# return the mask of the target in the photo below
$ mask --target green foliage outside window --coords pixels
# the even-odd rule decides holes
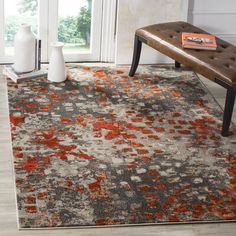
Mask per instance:
[[[23,13],[23,14],[27,13],[31,15],[31,16],[35,15],[35,14],[37,10],[38,4],[38,0],[22,0],[19,5],[19,13]]]
[[[80,35],[78,36],[84,40],[85,44],[85,46],[88,46],[90,42],[90,35],[91,17],[91,11],[87,8],[86,7],[82,7],[80,10],[80,14],[78,18],[77,19],[77,30]]]
[[[78,16],[59,17],[58,40],[70,44],[76,44],[82,47],[88,47],[90,42],[91,14],[91,6],[92,0],[87,0],[88,4],[88,7],[81,7],[81,9],[78,9]],[[21,21],[18,17],[12,16],[8,16],[5,27],[5,38],[6,46],[11,46],[15,35],[20,25],[19,21],[29,23],[32,27],[33,32],[37,33],[36,24],[37,26],[36,20],[32,16],[36,15],[36,13],[38,6],[38,0],[22,0],[18,6],[19,12],[21,15]]]

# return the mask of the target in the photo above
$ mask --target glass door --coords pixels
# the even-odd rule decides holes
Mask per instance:
[[[0,0],[0,63],[4,63],[13,62],[14,46],[14,37],[21,23],[27,23],[31,25],[32,30],[38,37],[42,39],[42,61],[45,62],[49,61],[51,50],[50,45],[52,42],[59,41],[63,42],[65,45],[63,50],[66,61],[99,61],[100,59],[102,12],[102,0]]]
[[[50,41],[54,41],[57,40],[64,43],[65,45],[63,50],[66,61],[100,61],[101,28],[102,18],[102,0],[75,0],[77,1],[69,0],[52,0],[50,4],[49,12],[51,13],[50,17],[49,30],[52,34],[51,35]],[[56,11],[53,9],[59,9]]]
[[[2,30],[1,35],[0,46],[1,50],[0,63],[7,62],[11,62],[14,54],[14,39],[15,35],[19,28],[22,23],[30,24],[33,32],[37,35],[38,33],[38,0],[28,1],[30,0],[6,0],[1,2],[1,10],[2,16],[0,22]]]

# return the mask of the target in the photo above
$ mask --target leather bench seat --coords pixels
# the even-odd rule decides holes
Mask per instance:
[[[145,40],[147,45],[148,45],[179,62],[187,66],[191,67],[195,71],[214,81],[216,78],[231,86],[236,85],[236,47],[229,43],[219,38],[216,38],[217,43],[217,47],[216,51],[204,50],[183,49],[181,42],[181,33],[184,32],[203,33],[207,33],[207,32],[192,25],[188,23],[184,22],[176,22],[172,23],[167,23],[152,25],[143,28],[137,29],[136,34]]]
[[[186,22],[178,21],[180,22],[172,22],[150,25],[136,30],[135,37],[133,60],[129,75],[132,76],[134,75],[138,66],[142,45],[144,43],[162,53],[175,60],[176,67],[178,67],[182,64],[191,68],[196,72],[217,83],[226,88],[227,92],[224,113],[223,119],[222,134],[224,136],[228,136],[229,132],[228,132],[232,116],[236,92],[236,47],[233,45],[221,39],[216,37],[217,49],[212,51],[213,50],[186,49],[182,48],[182,32],[200,33],[209,34],[209,33],[201,29]]]

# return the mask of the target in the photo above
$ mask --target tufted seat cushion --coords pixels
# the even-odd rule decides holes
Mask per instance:
[[[144,42],[151,47],[181,63],[192,68],[195,72],[199,73],[213,81],[222,82],[222,83],[232,87],[236,86],[236,47],[233,45],[223,40],[216,38],[217,43],[217,47],[216,51],[201,50],[189,49],[183,49],[181,43],[181,33],[184,32],[203,33],[207,33],[207,32],[192,25],[188,23],[179,21],[181,22],[174,22],[159,24],[152,25],[138,29],[135,34]]]

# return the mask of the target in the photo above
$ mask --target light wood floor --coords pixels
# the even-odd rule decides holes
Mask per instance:
[[[134,227],[119,227],[107,228],[73,229],[47,230],[18,230],[16,221],[17,221],[15,201],[14,182],[14,178],[12,168],[12,159],[10,135],[10,131],[8,117],[7,96],[6,83],[2,76],[0,76],[0,236],[16,236],[20,235],[29,236],[35,235],[36,236],[43,235],[54,236],[100,236],[98,235],[107,236],[116,236],[120,235],[137,236],[213,236],[236,236],[236,223],[206,224],[171,225],[144,226]],[[225,90],[219,86],[209,81],[202,78],[211,91],[222,105],[224,105]],[[234,111],[233,119],[236,123],[236,111]]]

